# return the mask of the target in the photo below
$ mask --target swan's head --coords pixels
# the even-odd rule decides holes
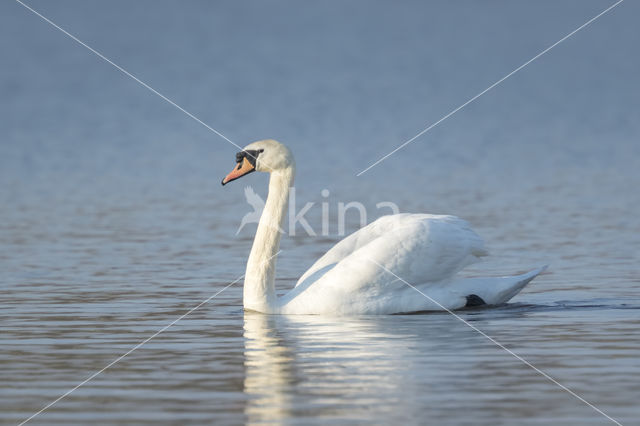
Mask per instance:
[[[269,173],[294,167],[294,160],[291,151],[284,145],[274,140],[260,140],[252,143],[248,145],[240,152],[236,154],[236,165],[232,171],[222,180],[222,186],[254,171],[269,172]]]

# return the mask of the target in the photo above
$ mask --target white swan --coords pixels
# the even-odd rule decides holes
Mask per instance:
[[[399,214],[382,217],[342,240],[318,260],[297,282],[295,288],[280,298],[275,294],[275,265],[281,237],[281,227],[286,215],[290,188],[293,184],[295,171],[294,160],[289,148],[274,140],[263,140],[252,143],[236,156],[237,166],[222,181],[223,185],[256,170],[270,173],[269,191],[247,264],[244,282],[243,304],[245,309],[271,314],[387,314],[462,308],[466,306],[503,304],[510,299],[547,267],[543,267],[522,275],[496,278],[456,279],[456,273],[486,254],[482,240],[471,230],[466,222],[456,217],[424,214]]]

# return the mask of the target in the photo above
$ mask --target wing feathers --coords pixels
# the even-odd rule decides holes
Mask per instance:
[[[379,272],[365,273],[366,267],[356,266],[365,261],[371,267],[382,269],[372,262],[379,263],[405,280],[413,284],[445,281],[451,278],[464,267],[478,260],[480,256],[486,255],[481,238],[471,230],[467,222],[456,217],[418,214],[400,214],[383,217],[347,237],[338,243],[323,256],[301,277],[296,286],[301,284],[313,275],[314,282],[331,281],[330,275],[337,279],[336,274],[349,274],[350,278],[338,281],[348,282],[352,291],[354,285],[366,285],[366,281]],[[352,274],[354,268],[359,270],[359,274]],[[323,275],[316,274],[325,267]]]

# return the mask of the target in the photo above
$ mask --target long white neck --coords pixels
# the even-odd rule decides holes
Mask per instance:
[[[247,265],[244,283],[243,305],[245,309],[266,313],[276,313],[277,305],[275,289],[275,278],[276,256],[278,252],[283,224],[287,212],[289,193],[294,180],[295,168],[292,166],[284,169],[271,172],[269,184],[269,190],[264,210],[261,216]]]

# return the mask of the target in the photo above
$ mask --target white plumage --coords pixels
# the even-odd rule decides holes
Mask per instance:
[[[293,158],[288,148],[272,139],[253,143],[244,149],[248,152],[259,152],[255,164],[255,170],[271,172],[268,196],[247,265],[244,288],[244,309],[277,314],[321,314],[342,315],[365,314],[387,314],[462,308],[470,302],[474,304],[498,305],[506,302],[546,268],[540,268],[523,275],[495,278],[458,278],[456,273],[486,254],[481,239],[465,221],[453,216],[421,214],[398,214],[383,217],[343,239],[318,260],[302,276],[291,291],[278,299],[275,295],[275,258],[278,251],[281,234],[280,229],[286,214],[287,200],[295,169]]]

